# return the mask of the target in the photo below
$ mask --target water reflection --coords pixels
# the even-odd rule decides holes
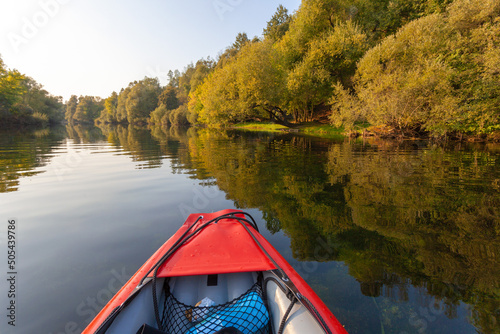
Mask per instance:
[[[484,146],[454,147],[428,146],[424,143],[365,142],[334,143],[292,136],[244,135],[237,133],[222,134],[203,130],[199,135],[191,139],[190,152],[196,167],[208,171],[228,197],[243,208],[259,208],[267,219],[268,229],[275,232],[282,230],[291,238],[291,246],[295,258],[305,261],[342,261],[349,265],[349,274],[358,280],[363,295],[377,297],[381,295],[398,300],[408,300],[408,285],[420,288],[422,295],[435,296],[436,309],[451,318],[457,317],[457,308],[461,302],[471,305],[471,322],[484,333],[497,332],[500,319],[500,195],[498,185],[500,161],[498,154]],[[396,310],[392,307],[382,312],[391,318],[410,318],[410,311],[400,307]],[[326,243],[328,247],[318,247],[318,240]]]
[[[158,168],[168,162],[174,173],[185,173],[210,185],[216,184],[238,208],[259,208],[271,233],[283,232],[290,237],[292,255],[296,260],[321,264],[337,261],[347,264],[349,275],[358,281],[357,289],[365,296],[371,297],[379,310],[380,323],[392,332],[420,330],[419,321],[433,319],[444,313],[448,318],[467,317],[477,330],[484,333],[498,333],[500,318],[500,152],[498,144],[433,146],[425,142],[394,142],[390,141],[336,142],[286,134],[280,135],[155,127],[151,129],[117,126],[88,127],[68,126],[64,131],[0,135],[0,174],[2,178],[0,192],[16,191],[19,178],[42,172],[40,168],[47,164],[65,138],[84,144],[105,143],[115,154],[130,156],[137,168]],[[316,274],[323,281],[316,284],[315,289],[328,289],[329,284],[339,281],[340,269],[330,268]],[[428,318],[405,301],[412,299],[416,290]],[[350,308],[332,297],[328,302],[331,308]],[[469,315],[460,314],[461,303],[469,304]],[[343,316],[352,318],[364,316],[349,314]],[[447,332],[438,326],[435,332]]]
[[[52,156],[54,148],[61,143],[65,137],[64,128],[56,128],[51,131],[48,129],[33,131],[4,131],[0,132],[0,193],[5,192],[10,192],[18,190],[20,178],[35,175],[44,171],[39,169],[47,164]]]

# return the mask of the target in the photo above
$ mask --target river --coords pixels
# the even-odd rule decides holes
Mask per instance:
[[[110,298],[153,252],[169,238],[192,212],[210,212],[230,208],[243,209],[253,215],[265,236],[306,280],[350,333],[500,333],[500,145],[491,143],[432,143],[424,141],[336,140],[301,136],[297,134],[225,131],[212,131],[205,129],[150,129],[116,126],[90,127],[68,126],[46,130],[0,133],[0,245],[2,281],[0,285],[0,333],[79,333]],[[9,258],[9,231],[15,232],[15,254]],[[10,307],[13,300],[15,305],[13,326]],[[14,288],[15,297],[8,295]]]

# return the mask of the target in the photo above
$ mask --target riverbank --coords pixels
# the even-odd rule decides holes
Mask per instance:
[[[236,124],[232,126],[233,129],[249,131],[282,132],[298,133],[325,138],[342,138],[349,137],[353,138],[362,137],[375,137],[387,139],[412,140],[431,139],[474,142],[500,142],[500,132],[497,132],[485,135],[449,134],[438,137],[430,137],[428,133],[422,132],[409,132],[405,133],[391,127],[385,126],[372,126],[367,123],[357,125],[356,129],[348,131],[341,127],[337,127],[327,124],[314,122],[302,124],[292,128],[285,127],[285,126],[273,123],[262,123],[255,122],[251,123],[246,123]]]
[[[277,124],[273,123],[260,123],[256,122],[254,123],[245,123],[237,124],[233,125],[233,129],[249,131],[272,132],[282,132],[297,133],[324,138],[337,138],[335,139],[343,138],[346,136],[345,132],[343,128],[338,128],[327,124],[317,123],[307,123],[298,125],[292,128]]]

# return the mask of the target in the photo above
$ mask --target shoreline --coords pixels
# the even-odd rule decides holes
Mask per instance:
[[[469,142],[491,142],[500,143],[500,132],[495,132],[487,135],[485,134],[474,135],[470,134],[448,134],[434,138],[427,133],[421,133],[415,132],[408,134],[386,126],[370,126],[367,124],[360,125],[358,129],[347,131],[341,128],[326,124],[317,122],[312,122],[304,124],[300,124],[292,128],[288,128],[279,124],[251,122],[252,123],[243,123],[235,124],[229,127],[230,129],[246,131],[279,132],[284,132],[302,134],[326,138],[374,138],[398,140],[419,140],[442,141]]]

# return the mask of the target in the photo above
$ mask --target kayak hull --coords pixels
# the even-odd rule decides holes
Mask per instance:
[[[167,303],[167,292],[183,305],[194,305],[206,298],[216,305],[227,303],[245,294],[247,290],[259,282],[266,282],[262,292],[265,297],[265,302],[270,314],[271,327],[277,330],[283,317],[288,317],[283,333],[347,333],[343,327],[317,295],[301,277],[261,234],[248,224],[242,222],[241,217],[245,217],[241,211],[225,210],[208,214],[192,214],[181,227],[131,278],[117,293],[86,328],[83,333],[132,333],[136,333],[141,324],[155,325],[155,315],[152,311],[153,298]],[[180,239],[193,229],[203,226],[207,225],[197,234],[172,252]],[[169,250],[171,254],[166,260],[162,259]],[[164,311],[168,311],[168,307],[159,305]],[[194,322],[193,316],[184,316]],[[183,313],[193,312],[188,308]],[[218,221],[218,217],[229,217]],[[241,218],[232,220],[231,216]]]

